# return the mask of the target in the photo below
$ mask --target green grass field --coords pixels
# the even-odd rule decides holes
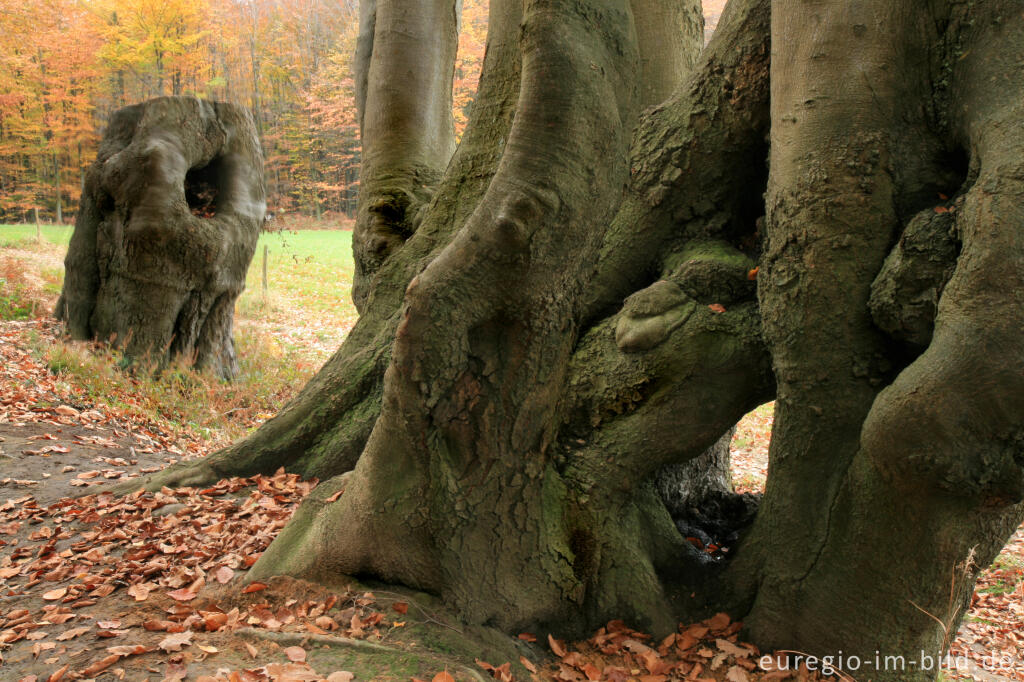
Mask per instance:
[[[35,243],[37,237],[37,227],[33,225],[0,225],[0,248],[19,246]],[[44,241],[64,247],[68,245],[73,230],[72,226],[54,225],[40,225],[39,230]]]
[[[349,296],[354,268],[351,249],[351,232],[340,230],[310,230],[299,232],[278,232],[261,234],[254,257],[247,276],[246,290],[239,303],[240,309],[246,310],[262,301],[262,260],[266,246],[269,291],[272,298],[298,303],[311,310],[339,312],[339,307],[351,307]]]
[[[292,315],[296,306],[317,317],[324,313],[329,318],[336,318],[348,328],[356,320],[349,296],[354,268],[351,251],[351,232],[346,230],[307,230],[299,232],[284,231],[261,234],[247,278],[246,289],[238,304],[240,313],[246,317]],[[44,243],[38,243],[36,225],[0,225],[0,248],[21,248],[30,250],[55,252],[50,247],[67,248],[72,232],[72,226],[41,225],[39,229]],[[264,300],[262,284],[262,266],[265,246],[267,255],[268,297]]]
[[[333,297],[329,295],[323,300],[318,300],[330,287],[335,288],[339,285],[350,289],[353,270],[351,250],[351,232],[346,230],[309,230],[300,232],[274,232],[261,234],[247,280],[247,288],[260,294],[263,250],[266,245],[268,253],[268,278],[272,289],[283,287],[282,293],[297,296],[309,296],[314,305],[330,306]],[[0,225],[0,248],[35,246],[37,242],[37,228],[33,225]],[[43,242],[67,248],[73,230],[72,226],[41,225],[39,229]]]
[[[182,368],[148,379],[142,375],[128,377],[117,370],[117,352],[105,352],[82,344],[28,331],[25,340],[36,356],[86,395],[139,418],[167,420],[172,429],[182,428],[210,439],[212,446],[230,441],[278,410],[338,347],[358,317],[350,299],[353,268],[350,231],[319,229],[262,233],[247,278],[246,289],[236,305],[235,336],[242,373],[232,385]],[[42,225],[40,241],[34,225],[0,225],[0,319],[24,320],[48,316],[62,287],[63,261],[73,228],[69,226]],[[264,245],[266,249],[268,289],[264,295],[262,281]]]

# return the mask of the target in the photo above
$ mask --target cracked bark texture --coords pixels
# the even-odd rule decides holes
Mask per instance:
[[[361,320],[334,358],[283,413],[233,448],[149,478],[147,487],[285,467],[325,478],[252,570],[250,579],[283,573],[330,582],[345,574],[399,582],[438,594],[469,623],[576,636],[613,617],[664,633],[684,620],[728,609],[762,649],[782,648],[820,655],[938,655],[958,622],[978,569],[991,560],[1024,515],[1024,389],[1018,333],[1024,319],[1023,99],[1017,70],[1024,57],[1024,22],[1012,1],[919,3],[732,0],[710,44],[667,100],[643,85],[648,40],[661,41],[626,0],[503,0],[493,3],[487,59],[467,135],[417,214],[416,229],[394,241],[367,274]],[[777,404],[765,500],[727,562],[711,562],[680,535],[657,488],[665,467],[694,466],[747,410],[775,397]],[[873,679],[925,679],[927,671],[880,671]]]
[[[234,305],[242,290],[266,209],[262,153],[251,116],[237,105],[189,98],[159,98],[115,112],[101,142],[97,158],[87,171],[82,204],[65,262],[66,276],[56,312],[73,338],[113,342],[130,362],[145,360],[161,368],[177,356],[230,380],[238,371],[232,332]]]

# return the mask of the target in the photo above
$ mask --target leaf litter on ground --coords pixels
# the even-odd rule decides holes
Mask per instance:
[[[86,491],[103,482],[154,471],[175,460],[202,456],[226,440],[209,431],[165,418],[159,410],[141,407],[147,398],[124,382],[116,406],[91,393],[74,375],[52,370],[61,360],[38,358],[39,339],[55,348],[60,327],[45,319],[0,322],[0,423],[27,431],[23,455],[39,461],[36,474],[0,480],[13,495],[0,503],[0,676],[6,679],[28,660],[47,672],[27,672],[18,682],[59,681],[111,674],[114,679],[197,680],[204,682],[267,680],[352,680],[352,673],[341,670],[322,677],[294,650],[229,639],[242,628],[375,639],[402,625],[389,619],[405,606],[379,607],[372,594],[358,591],[296,599],[293,588],[256,583],[248,593],[241,588],[246,570],[286,522],[298,501],[316,484],[280,472],[274,476],[224,480],[206,489],[165,490],[118,499],[100,493],[41,506],[34,497],[54,473],[45,466],[68,450],[85,447],[98,450],[90,466],[66,465],[61,472],[76,474],[68,484]],[[615,620],[586,642],[551,644],[556,661],[546,664],[538,642],[533,660],[524,656],[516,663],[533,678],[547,680],[633,679],[643,682],[674,680],[815,679],[804,672],[754,670],[756,649],[737,640],[740,625],[722,614],[704,623],[684,625],[659,643]],[[1024,645],[1024,530],[1018,530],[993,567],[983,571],[950,655],[969,661],[967,671],[945,671],[949,679],[1024,680],[1020,651]],[[773,410],[768,404],[744,418],[733,440],[733,474],[740,492],[763,491]],[[309,337],[305,313],[271,307],[274,315],[292,320],[285,336],[295,341]],[[478,668],[493,679],[514,679],[511,662],[476,661]],[[211,664],[233,649],[252,662],[269,655],[279,659],[258,666]],[[240,409],[235,415],[251,428],[269,416],[266,411]],[[310,361],[317,365],[338,343],[323,338]],[[122,447],[128,441],[130,456],[104,456],[98,452]],[[992,660],[1013,660],[1017,666],[991,672]],[[31,304],[40,312],[52,308],[52,298]],[[518,639],[536,643],[537,637],[523,632]],[[446,668],[431,679],[453,678]],[[143,464],[130,455],[158,459]]]

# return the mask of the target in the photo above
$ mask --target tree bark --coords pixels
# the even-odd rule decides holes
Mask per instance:
[[[406,287],[418,271],[441,250],[469,217],[488,186],[502,155],[517,103],[509,94],[519,90],[520,56],[516,33],[521,17],[521,0],[492,0],[489,9],[489,33],[478,96],[467,130],[436,193],[435,201],[426,206],[420,228],[396,250],[373,277],[364,312],[342,345],[322,369],[282,411],[250,436],[210,456],[170,468],[145,479],[146,488],[207,484],[226,476],[249,476],[259,473],[271,473],[281,466],[307,477],[329,478],[353,470],[381,410],[382,388]]]
[[[967,605],[977,572],[991,561],[1024,516],[1024,466],[1019,439],[1024,420],[1024,382],[1003,368],[1021,363],[1020,345],[1013,340],[1022,318],[1021,159],[1022,101],[1013,63],[1024,54],[1021,22],[1002,22],[1008,3],[919,5],[878,1],[836,6],[829,3],[775,8],[772,40],[784,46],[773,60],[772,167],[769,193],[768,248],[759,280],[761,302],[779,386],[766,497],[753,531],[733,571],[757,576],[756,596],[745,622],[762,645],[835,655],[839,650],[872,661],[878,651],[916,661],[945,652]],[[873,294],[905,308],[919,305],[918,287],[892,288],[893,275],[917,267],[915,277],[939,293],[932,335],[925,325],[908,351],[904,335],[887,336],[872,322],[868,304]],[[920,224],[948,204],[959,249],[947,242],[931,254],[947,261],[907,258]],[[935,669],[879,670],[874,679],[932,679]],[[789,551],[779,552],[778,538],[785,538]]]
[[[703,45],[704,20],[700,0],[630,0],[638,39],[640,55],[639,83],[641,104],[645,106],[654,105],[668,99],[696,64]]]
[[[251,117],[237,106],[188,98],[162,98],[116,111],[105,134],[97,159],[87,173],[85,191],[66,260],[65,284],[55,312],[73,338],[112,341],[131,362],[145,360],[161,367],[180,356],[229,380],[238,371],[231,331],[235,301],[242,291],[265,211],[262,158]]]
[[[360,312],[364,311],[371,279],[387,259],[418,227],[420,209],[426,204],[452,156],[455,146],[452,100],[453,71],[458,40],[458,9],[456,0],[425,0],[411,4],[388,0],[370,0],[360,8],[360,33],[355,61],[357,91],[356,95],[362,142],[359,206],[353,240],[355,267],[352,298]]]
[[[325,478],[254,567],[250,579],[282,573],[331,582],[341,573],[395,581],[441,595],[467,622],[576,635],[613,617],[665,632],[679,619],[728,609],[762,649],[783,648],[820,656],[936,656],[949,643],[975,578],[1024,516],[1024,384],[1017,333],[1024,322],[1023,100],[1017,69],[1024,56],[1024,30],[1010,3],[807,2],[792,6],[763,0],[732,0],[699,63],[673,95],[637,117],[643,103],[660,99],[639,84],[645,39],[626,0],[493,1],[487,61],[467,135],[421,211],[416,230],[389,243],[385,258],[366,271],[362,318],[338,353],[292,404],[251,437],[203,462],[170,469],[145,482],[148,487],[286,467]],[[716,563],[685,540],[659,493],[659,472],[682,465],[709,472],[701,457],[747,410],[778,396],[766,495],[752,528],[737,522],[738,546]],[[871,670],[871,679],[926,680],[934,670]]]

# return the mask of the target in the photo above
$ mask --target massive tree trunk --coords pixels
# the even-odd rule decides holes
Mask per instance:
[[[876,649],[917,660],[947,647],[970,597],[977,572],[990,563],[1024,516],[1024,381],[1019,333],[1024,321],[1024,172],[1024,86],[1018,69],[1024,54],[1024,28],[1019,5],[1011,2],[915,4],[879,1],[774,7],[773,37],[792,46],[773,59],[772,154],[767,247],[758,290],[779,388],[766,500],[735,573],[757,576],[759,584],[747,621],[755,638],[769,647],[798,644],[814,652],[842,651],[872,658]],[[935,674],[908,670],[880,676],[889,679],[913,679]],[[778,539],[785,537],[789,551],[779,552]]]
[[[251,437],[200,462],[170,469],[146,481],[152,487],[285,467],[326,478],[252,570],[253,577],[284,573],[325,581],[346,573],[395,581],[439,594],[469,622],[577,634],[610,617],[664,630],[677,618],[725,608],[746,621],[755,643],[816,654],[934,656],[949,642],[976,576],[1024,516],[1024,384],[1017,332],[1024,321],[1022,210],[1024,101],[1015,69],[1024,56],[1024,27],[1009,3],[887,3],[731,1],[710,45],[671,97],[648,109],[673,66],[648,61],[676,4],[596,0],[494,0],[484,75],[467,134],[439,179],[424,184],[401,211],[382,211],[361,229],[364,246],[379,237],[386,248],[355,248],[363,279],[360,320],[340,350],[296,400]],[[706,453],[746,411],[778,395],[765,502],[725,562],[714,562],[684,539],[659,493],[670,470],[686,464],[706,475],[715,455]],[[386,153],[393,177],[415,177],[421,156]],[[870,672],[873,679],[924,679],[934,672],[910,667]],[[390,3],[376,0],[374,26]],[[374,79],[363,87],[369,112]],[[421,52],[448,59],[436,45]]]
[[[232,333],[234,304],[244,288],[246,272],[254,252],[265,209],[262,155],[250,115],[235,105],[188,98],[161,98],[119,110],[112,117],[95,162],[88,170],[80,208],[65,263],[65,284],[55,312],[73,338],[109,341],[121,348],[129,361],[147,360],[158,367],[179,356],[230,380],[238,371]]]

